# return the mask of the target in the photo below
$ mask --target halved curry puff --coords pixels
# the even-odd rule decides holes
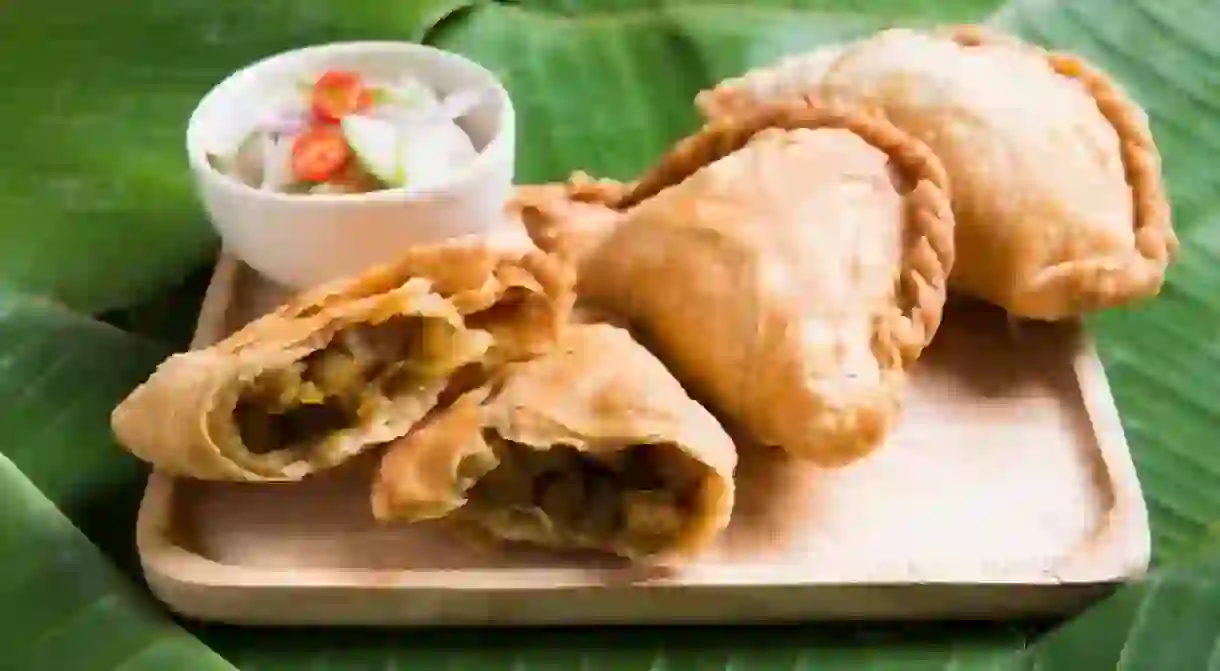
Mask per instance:
[[[733,501],[734,444],[712,415],[688,396],[666,368],[625,330],[606,324],[573,325],[557,347],[548,354],[506,367],[500,379],[466,395],[410,435],[389,445],[372,487],[371,506],[378,520],[409,522],[442,517],[480,535],[554,548],[608,551],[637,561],[661,563],[680,561],[707,545],[728,523]]]
[[[437,404],[444,390],[507,362],[536,355],[550,347],[565,328],[573,300],[571,272],[538,250],[499,247],[475,238],[412,249],[398,262],[305,293],[212,346],[172,356],[113,410],[111,421],[117,440],[132,453],[169,474],[200,479],[249,481],[293,480],[340,463],[370,447],[404,435]]]

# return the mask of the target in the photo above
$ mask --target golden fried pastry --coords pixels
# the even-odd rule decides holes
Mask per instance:
[[[509,210],[519,216],[534,244],[544,251],[563,258],[578,267],[588,253],[599,244],[623,220],[622,212],[613,208],[634,186],[607,179],[594,179],[580,171],[570,176],[567,182],[518,186]]]
[[[785,57],[772,64],[752,70],[743,75],[725,79],[712,88],[701,91],[696,95],[695,106],[706,119],[714,119],[751,112],[760,106],[779,100],[802,99],[816,89],[827,69],[842,53],[843,45],[829,44],[805,53]]]
[[[998,304],[1017,316],[1048,320],[1067,318],[1157,295],[1178,245],[1161,176],[1160,158],[1143,111],[1114,82],[1073,55],[1046,51],[973,26],[934,31],[888,30],[840,49],[831,48],[727,81],[697,97],[697,105],[710,117],[731,116],[768,101],[806,93],[830,104],[881,110],[897,126],[926,143],[940,157],[950,178],[955,217],[957,258],[949,283],[951,289]]]
[[[369,447],[404,435],[431,410],[450,383],[465,382],[466,375],[539,354],[552,346],[565,327],[573,302],[572,278],[566,267],[535,249],[508,249],[472,238],[412,249],[400,261],[305,293],[212,346],[171,356],[115,409],[110,420],[118,441],[136,456],[173,475],[202,479],[248,481],[294,480],[338,464]]]
[[[694,397],[751,438],[825,465],[841,465],[865,455],[879,444],[897,411],[905,368],[918,357],[939,326],[945,295],[944,279],[953,261],[952,221],[941,166],[930,150],[881,119],[798,104],[780,104],[750,115],[711,124],[680,143],[617,204],[625,219],[587,256],[580,268],[578,290],[583,298],[624,317]]]
[[[733,502],[734,444],[711,414],[690,398],[663,365],[624,330],[607,324],[573,325],[559,345],[546,355],[507,367],[495,384],[468,393],[414,433],[389,445],[372,486],[371,505],[377,519],[405,521],[446,518],[484,537],[531,543],[551,548],[599,550],[650,563],[678,562],[707,544],[727,525]]]

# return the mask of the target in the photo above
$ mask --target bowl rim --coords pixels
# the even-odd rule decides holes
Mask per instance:
[[[198,102],[188,118],[184,143],[191,169],[218,187],[227,190],[234,196],[292,203],[351,204],[370,201],[385,202],[408,202],[461,193],[468,184],[495,167],[496,157],[515,130],[515,113],[511,98],[499,77],[477,62],[457,53],[413,42],[395,41],[343,41],[308,46],[275,53],[248,64],[230,73],[212,87]],[[330,54],[346,52],[380,52],[389,55],[421,54],[481,73],[491,82],[490,90],[501,104],[498,123],[491,138],[472,161],[451,179],[416,190],[389,189],[357,194],[299,194],[268,191],[252,187],[214,168],[206,158],[206,151],[195,136],[203,110],[222,96],[239,81],[266,67],[310,53]]]

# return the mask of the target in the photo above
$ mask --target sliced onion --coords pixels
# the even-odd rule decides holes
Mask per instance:
[[[309,112],[303,109],[292,108],[279,110],[261,120],[256,126],[256,130],[266,133],[295,135],[304,129],[309,123]]]
[[[291,169],[290,170],[292,137],[287,135],[264,133],[263,138],[263,173],[262,190],[281,191],[292,182]]]
[[[453,121],[464,116],[485,99],[490,92],[488,88],[482,89],[468,89],[455,92],[445,97],[439,105],[439,112],[446,120]]]
[[[467,89],[454,92],[441,99],[431,87],[417,78],[408,77],[387,88],[388,98],[363,114],[392,123],[405,142],[399,145],[400,157],[408,177],[408,188],[420,188],[449,180],[478,154],[468,136],[455,122],[484,100],[489,89]],[[309,109],[298,102],[283,102],[256,123],[243,151],[238,151],[236,173],[251,185],[266,191],[285,192],[295,184],[291,168],[292,141],[312,123]],[[308,193],[333,193],[330,187],[314,187]]]

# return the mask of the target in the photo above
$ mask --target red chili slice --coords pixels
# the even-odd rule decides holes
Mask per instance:
[[[315,182],[324,182],[340,171],[348,161],[351,155],[350,149],[341,131],[336,126],[317,126],[306,131],[294,140],[291,151],[291,164],[294,175],[301,180]]]
[[[311,105],[314,116],[324,122],[336,122],[344,116],[367,109],[372,104],[372,97],[359,74],[351,71],[333,70],[322,74],[315,83],[311,95]]]

